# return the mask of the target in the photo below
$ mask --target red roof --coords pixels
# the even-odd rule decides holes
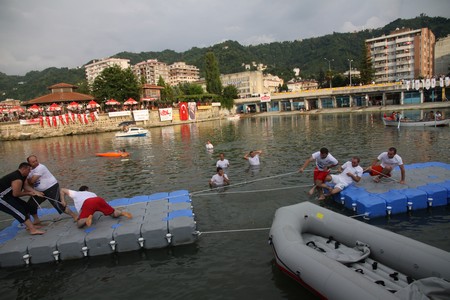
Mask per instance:
[[[38,104],[44,104],[56,102],[62,102],[83,101],[89,101],[94,99],[94,97],[90,95],[78,93],[76,92],[59,92],[57,93],[53,93],[46,95],[30,100],[25,103],[25,105]]]
[[[53,85],[47,88],[49,89],[49,90],[61,88],[69,88],[76,89],[79,87],[77,86],[65,83],[59,83],[54,85]]]

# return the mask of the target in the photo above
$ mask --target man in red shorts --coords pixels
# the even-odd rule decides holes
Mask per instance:
[[[107,203],[104,199],[89,191],[87,186],[81,186],[78,191],[71,190],[64,188],[60,188],[60,197],[63,201],[66,195],[73,199],[76,210],[79,212],[79,216],[77,222],[78,227],[82,227],[85,225],[89,227],[92,223],[93,215],[96,211],[100,211],[105,215],[110,215],[115,218],[122,216],[132,219],[132,215],[128,212],[116,210]]]
[[[369,172],[371,176],[374,176],[373,181],[378,182],[383,178],[391,177],[391,173],[393,169],[397,166],[399,166],[401,173],[401,178],[400,183],[403,184],[405,183],[405,170],[403,162],[401,157],[397,153],[396,147],[390,147],[387,152],[383,152],[373,161],[372,165],[364,170],[364,172]]]
[[[298,171],[302,173],[307,166],[308,166],[310,162],[314,161],[316,162],[316,166],[314,170],[314,186],[309,192],[310,196],[314,194],[314,190],[318,190],[317,191],[319,195],[319,200],[324,200],[325,198],[323,193],[322,184],[324,183],[327,176],[330,172],[330,169],[338,165],[338,161],[329,153],[328,149],[323,147],[318,151],[312,154],[312,156],[306,160],[304,164]]]

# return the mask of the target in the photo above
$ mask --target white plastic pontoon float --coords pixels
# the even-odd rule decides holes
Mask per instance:
[[[141,249],[153,249],[194,243],[198,237],[191,199],[188,190],[180,190],[167,193],[159,193],[109,201],[109,205],[128,211],[133,215],[133,219],[121,218],[113,218],[97,212],[94,216],[94,222],[90,228],[78,228],[70,216],[57,214],[53,208],[39,211],[41,222],[50,224],[44,227],[46,234],[32,236],[16,221],[10,226],[0,232],[0,267],[21,266],[25,265],[67,260],[121,252],[133,251]]]

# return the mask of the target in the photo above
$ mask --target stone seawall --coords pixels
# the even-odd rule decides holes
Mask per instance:
[[[116,131],[121,130],[118,126],[120,122],[132,120],[132,117],[109,117],[108,114],[99,114],[98,119],[92,122],[90,118],[88,124],[74,123],[70,122],[68,125],[48,126],[44,121],[44,127],[38,124],[30,125],[20,125],[19,122],[0,123],[0,140],[21,140],[73,135],[98,133]],[[145,121],[137,121],[135,125],[145,128],[167,126],[212,120],[221,118],[230,113],[228,110],[220,109],[220,107],[206,106],[200,106],[197,111],[195,120],[179,121],[179,113],[178,109],[173,109],[173,121],[160,121],[159,110],[149,110],[149,120]]]

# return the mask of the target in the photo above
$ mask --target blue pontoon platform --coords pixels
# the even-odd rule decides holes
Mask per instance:
[[[375,183],[368,174],[364,174],[360,182],[349,186],[333,198],[336,202],[341,203],[347,208],[352,210],[358,214],[365,215],[371,218],[384,216],[394,214],[404,213],[408,211],[423,209],[434,206],[446,206],[450,201],[450,165],[438,162],[428,162],[405,165],[406,173],[406,184],[400,184],[400,171],[397,167],[392,173],[392,178],[383,178],[379,183]]]
[[[43,228],[47,233],[41,235],[31,235],[16,221],[0,232],[0,267],[16,266],[82,258],[141,249],[152,249],[194,243],[198,238],[191,199],[188,190],[180,190],[167,193],[160,193],[113,200],[108,202],[111,206],[130,212],[133,216],[132,220],[123,217],[115,218],[98,213],[94,213],[94,220],[91,227],[78,228],[72,218],[65,214],[60,215],[53,209],[43,209],[38,212],[42,222],[48,225]]]

